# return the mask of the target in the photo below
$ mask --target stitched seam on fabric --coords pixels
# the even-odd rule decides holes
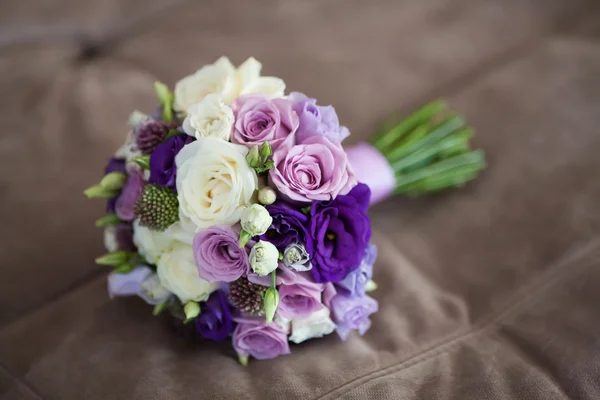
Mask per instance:
[[[35,391],[26,383],[23,380],[19,379],[13,374],[4,366],[0,363],[0,371],[16,382],[18,383],[24,388],[33,396],[37,399],[41,400],[45,399],[39,394]]]
[[[536,280],[532,281],[516,290],[512,298],[508,300],[505,308],[473,325],[470,329],[458,332],[437,343],[430,346],[400,362],[372,372],[368,374],[354,379],[316,398],[318,400],[323,400],[335,395],[342,396],[372,381],[401,371],[435,358],[440,355],[454,350],[462,343],[473,337],[493,328],[498,322],[512,313],[518,311],[521,306],[535,300],[537,296],[556,283],[565,272],[573,273],[573,267],[572,262],[581,260],[600,247],[600,240],[595,239],[572,251],[557,261],[555,266],[548,269]],[[589,263],[583,263],[575,267],[579,268],[589,267]]]

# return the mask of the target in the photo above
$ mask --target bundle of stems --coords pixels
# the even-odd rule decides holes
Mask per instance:
[[[461,117],[451,112],[443,101],[437,100],[422,107],[399,122],[393,121],[384,125],[369,141],[387,159],[395,174],[396,186],[394,193],[415,196],[431,193],[448,188],[464,186],[466,182],[476,178],[481,170],[485,168],[485,156],[482,150],[472,150],[470,146],[473,130],[467,126]]]

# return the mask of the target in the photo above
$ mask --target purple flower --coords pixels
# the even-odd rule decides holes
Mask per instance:
[[[125,274],[113,273],[109,274],[108,279],[108,290],[110,298],[121,296],[132,296],[136,295],[140,297],[149,304],[155,305],[166,301],[171,295],[168,290],[161,285],[158,276],[148,266],[139,266],[130,272]]]
[[[135,203],[141,194],[145,184],[143,170],[136,166],[131,166],[129,169],[129,174],[120,194],[115,203],[115,213],[122,221],[131,221],[135,218],[134,213],[134,207]]]
[[[378,302],[369,296],[353,297],[343,294],[339,294],[331,300],[331,308],[333,319],[336,324],[336,331],[342,340],[347,340],[352,329],[357,329],[362,336],[368,330],[371,325],[369,315],[378,311]]]
[[[227,300],[227,296],[221,289],[212,293],[208,300],[203,304],[201,313],[197,318],[195,323],[196,329],[201,336],[205,338],[220,342],[226,339],[232,333],[234,326],[230,306]]]
[[[275,323],[266,324],[263,317],[259,319],[237,318],[233,318],[238,324],[233,333],[232,344],[237,353],[243,356],[251,356],[257,359],[271,359],[283,354],[289,354],[290,351],[286,332],[281,327]]]
[[[210,282],[229,282],[234,281],[247,273],[250,267],[247,248],[240,249],[238,242],[239,235],[235,233],[231,227],[222,225],[224,226],[213,226],[202,231],[196,234],[193,241],[193,250],[196,263],[200,277]]]
[[[309,255],[312,250],[312,241],[308,233],[309,223],[309,217],[289,204],[283,201],[279,201],[266,207],[270,215],[273,219],[272,225],[266,233],[259,238],[270,242],[277,247],[280,251],[284,251],[287,246],[293,243],[299,243],[304,245]]]
[[[324,201],[349,192],[352,187],[357,183],[348,161],[345,151],[339,144],[334,144],[323,136],[316,135],[305,140],[302,144],[295,145],[293,136],[288,137],[273,154],[274,168],[270,170],[269,177],[283,198],[289,201],[300,204],[306,204],[319,200]]]
[[[104,170],[104,174],[106,175],[112,172],[120,172],[125,174],[127,173],[126,168],[126,160],[112,157],[109,161]],[[118,196],[112,198],[107,200],[106,211],[109,212],[114,212],[116,203]]]
[[[315,283],[310,274],[305,276],[304,273],[296,273],[296,278],[295,282],[285,285],[281,285],[279,288],[280,301],[277,313],[283,317],[289,319],[307,317],[315,311],[323,308],[322,297],[322,293],[325,288],[324,284]]]
[[[285,138],[294,133],[298,127],[299,122],[298,117],[291,107],[291,103],[286,99],[277,98],[272,100],[269,97],[260,95],[246,95],[240,97],[233,103],[232,107],[236,121],[232,132],[231,139],[233,143],[243,144],[250,148],[255,145],[259,145],[265,142],[269,142],[273,150],[279,147]]]
[[[104,174],[106,175],[112,172],[120,172],[126,174],[126,160],[113,157],[109,160],[109,161],[104,170]]]
[[[320,106],[316,105],[316,99],[310,98],[303,94],[296,92],[291,92],[288,99],[292,102],[292,109],[298,114],[300,122],[296,137],[298,143],[302,143],[308,138],[315,135],[324,136],[334,143],[340,143],[349,136],[350,132],[346,127],[340,126],[338,117],[333,106]]]
[[[310,232],[313,242],[312,260],[313,264],[312,271],[317,282],[338,282],[342,280],[352,271],[359,267],[371,235],[370,221],[367,215],[367,210],[370,197],[370,190],[365,184],[358,184],[346,195],[341,195],[331,201],[315,202],[312,206]]]
[[[372,244],[366,247],[364,256],[358,268],[351,272],[342,280],[337,283],[336,286],[344,291],[351,296],[364,296],[366,286],[369,280],[371,280],[373,275],[373,265],[377,256],[377,247]]]
[[[176,173],[177,169],[175,161],[175,157],[184,146],[196,140],[194,137],[182,134],[170,138],[156,147],[150,158],[150,174],[149,183],[158,185],[164,187],[169,187],[176,190]]]

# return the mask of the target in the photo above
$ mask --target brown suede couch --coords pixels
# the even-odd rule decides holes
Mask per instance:
[[[0,7],[0,400],[265,399],[524,399],[600,399],[600,4],[594,0],[268,0],[253,1],[129,0],[2,0]],[[264,73],[284,77],[289,89],[303,91],[335,106],[343,123],[352,130],[351,144],[365,138],[389,112],[408,110],[439,95],[467,117],[478,133],[474,143],[487,151],[489,167],[478,180],[459,190],[421,199],[391,199],[370,210],[380,256],[374,270],[380,309],[369,332],[343,343],[334,335],[292,347],[292,355],[240,367],[229,345],[193,345],[177,337],[138,298],[109,300],[106,293],[106,271],[92,262],[103,251],[101,233],[92,222],[103,213],[102,203],[85,200],[80,191],[99,178],[106,158],[123,141],[127,116],[133,109],[152,110],[154,100],[152,82],[159,78],[169,83],[224,54],[237,63],[252,55],[264,62]]]

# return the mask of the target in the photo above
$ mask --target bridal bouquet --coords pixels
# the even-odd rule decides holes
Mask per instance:
[[[108,253],[96,259],[97,263],[114,268],[108,278],[109,296],[137,295],[154,307],[155,316],[166,310],[192,328],[199,337],[216,341],[230,340],[243,365],[249,358],[270,359],[290,352],[289,342],[298,343],[335,332],[345,341],[354,329],[362,336],[371,325],[369,316],[378,310],[378,302],[367,294],[377,287],[371,278],[377,251],[371,240],[371,228],[367,210],[371,201],[378,201],[396,192],[415,195],[464,184],[483,168],[483,153],[469,150],[470,130],[440,102],[431,103],[399,123],[391,123],[374,137],[371,144],[362,143],[346,151],[341,144],[350,131],[339,123],[334,107],[317,105],[316,100],[300,93],[284,94],[285,84],[280,78],[260,76],[261,64],[251,57],[236,69],[225,56],[177,82],[172,92],[159,81],[154,85],[160,105],[151,116],[134,111],[129,122],[131,129],[125,144],[111,157],[101,181],[84,192],[88,197],[107,199],[107,214],[95,222],[105,229],[104,240]]]

